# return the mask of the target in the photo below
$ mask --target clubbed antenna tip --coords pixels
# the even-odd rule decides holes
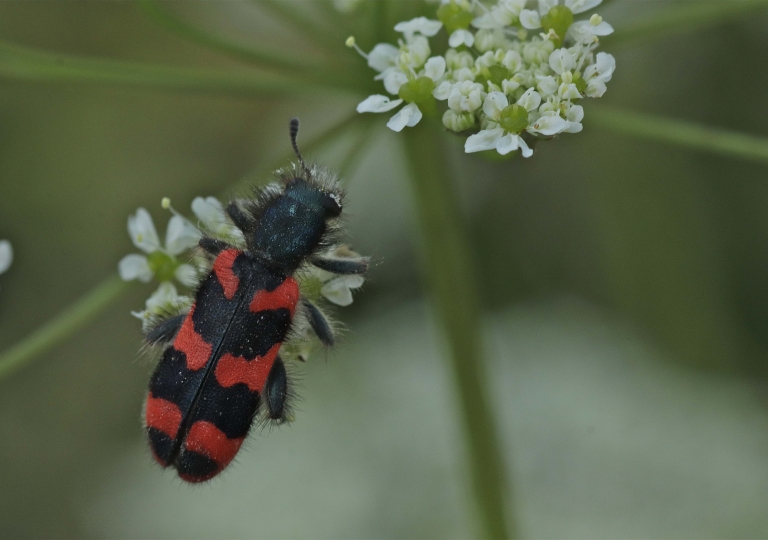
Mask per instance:
[[[299,119],[294,117],[290,121],[290,136],[293,149],[303,169],[308,176],[309,174],[309,169],[304,161],[298,148],[297,141],[297,136],[299,128]]]

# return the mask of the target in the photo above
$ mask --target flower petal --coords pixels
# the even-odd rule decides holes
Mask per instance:
[[[8,270],[13,260],[13,250],[11,245],[8,240],[0,240],[0,274]]]
[[[129,216],[128,223],[128,230],[132,241],[136,247],[147,253],[152,253],[161,249],[159,238],[150,215],[147,210],[143,208],[139,208],[134,216]]]
[[[197,285],[199,280],[198,273],[194,267],[188,264],[180,264],[174,272],[174,277],[182,284],[191,288]]]
[[[575,67],[575,60],[572,54],[565,48],[557,49],[552,52],[549,57],[549,65],[555,73],[559,75],[571,70]]]
[[[496,149],[500,155],[505,155],[513,151],[518,149],[518,144],[519,136],[515,134],[508,133],[499,139],[497,143]]]
[[[527,29],[531,30],[538,29],[542,26],[539,15],[536,11],[532,10],[525,9],[520,12],[519,20],[522,26]]]
[[[428,19],[425,17],[418,17],[407,21],[401,22],[394,26],[395,31],[403,33],[407,38],[418,32],[425,36],[430,37],[436,35],[443,25],[441,21]]]
[[[351,290],[362,286],[364,282],[364,277],[357,275],[339,276],[327,282],[321,289],[321,294],[332,303],[341,306],[347,306],[351,304],[353,300]]]
[[[166,233],[166,243],[165,248],[168,254],[173,255],[177,255],[195,246],[203,234],[187,220],[178,215],[174,215],[169,222]]]
[[[446,68],[446,63],[445,59],[441,56],[436,56],[428,59],[424,67],[425,75],[434,81],[438,80],[444,75]]]
[[[568,122],[560,116],[554,115],[547,115],[539,118],[529,129],[529,131],[541,134],[547,136],[553,136],[565,130],[568,126]]]
[[[487,116],[492,117],[509,105],[506,95],[501,92],[495,91],[497,92],[490,92],[486,97],[483,104],[483,111]]]
[[[525,108],[529,112],[533,110],[538,108],[541,102],[541,96],[534,88],[530,88],[524,92],[522,96],[518,99],[517,104]]]
[[[136,279],[145,283],[150,281],[153,277],[153,273],[145,256],[137,254],[129,254],[119,261],[118,268],[120,277],[125,281],[130,281]]]
[[[191,207],[193,212],[203,224],[207,228],[211,230],[217,230],[226,220],[224,209],[220,201],[214,197],[196,197],[193,201]]]
[[[521,152],[522,156],[526,158],[531,157],[533,154],[533,150],[529,148],[522,137],[518,137],[518,142]]]
[[[175,287],[171,282],[162,282],[159,286],[147,300],[145,304],[147,311],[161,311],[178,300],[179,296]]]
[[[504,131],[501,127],[488,130],[482,130],[478,133],[468,137],[465,143],[465,152],[470,153],[488,150],[492,150],[496,149],[498,140],[504,135]]]
[[[388,121],[387,126],[395,132],[399,132],[406,126],[411,127],[415,126],[422,118],[422,114],[415,103],[410,103],[404,107]]]
[[[399,49],[391,44],[385,43],[380,43],[375,46],[368,55],[368,66],[380,72],[385,70],[394,66],[399,55]]]
[[[439,85],[437,86],[433,92],[433,96],[438,100],[446,100],[449,96],[453,87],[453,83],[448,81],[444,81]]]
[[[384,86],[387,91],[388,92],[393,95],[397,95],[400,87],[408,81],[406,74],[398,68],[390,68],[384,72],[379,76],[384,82]]]
[[[565,0],[565,6],[569,8],[574,14],[578,14],[589,10],[595,7],[600,4],[603,0]]]
[[[395,108],[403,102],[403,99],[392,100],[388,97],[383,95],[372,95],[365,99],[363,102],[359,103],[356,109],[358,113],[370,112],[375,113],[386,112]]]
[[[554,7],[558,4],[558,0],[539,0],[538,4],[539,8],[539,15],[543,17],[545,15]]]
[[[467,47],[471,47],[474,43],[474,34],[468,30],[464,29],[458,29],[453,32],[449,38],[449,43],[450,47],[456,48],[462,45],[466,45]]]

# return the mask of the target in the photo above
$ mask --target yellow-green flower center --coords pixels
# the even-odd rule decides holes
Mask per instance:
[[[173,257],[160,251],[155,251],[147,257],[149,266],[156,278],[160,281],[170,281],[173,279],[175,270],[179,267],[179,262]]]
[[[542,27],[546,31],[553,30],[557,35],[560,41],[555,45],[559,46],[565,37],[567,31],[574,21],[573,12],[566,6],[559,5],[550,9],[548,13],[541,18]]]
[[[501,112],[499,123],[505,131],[516,134],[521,132],[527,128],[528,124],[528,111],[523,107],[514,103],[504,108]]]
[[[449,2],[451,3],[441,5],[437,11],[437,17],[444,25],[449,34],[459,29],[467,29],[473,19],[472,13],[464,9],[455,2]]]

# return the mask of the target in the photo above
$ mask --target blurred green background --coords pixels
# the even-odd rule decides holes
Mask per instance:
[[[479,268],[489,355],[487,373],[523,537],[662,538],[768,537],[768,215],[768,167],[625,136],[591,125],[588,99],[583,132],[540,145],[533,159],[493,163],[461,153],[463,140],[445,137],[462,202]],[[378,261],[352,307],[336,314],[349,329],[340,347],[299,367],[302,399],[293,425],[252,435],[234,465],[209,485],[190,487],[153,464],[142,435],[141,409],[152,360],[140,355],[140,324],[128,312],[142,308],[152,286],[136,286],[85,329],[0,383],[0,533],[1,537],[360,538],[471,537],[475,531],[454,384],[419,279],[420,249],[401,142],[380,115],[357,163],[347,172],[349,231],[354,248]],[[150,209],[162,233],[167,219],[159,200],[166,195],[183,211],[195,196],[218,195],[287,154],[287,119],[299,115],[305,142],[351,113],[362,96],[325,94],[263,98],[164,91],[118,85],[22,81],[4,76],[0,82],[0,237],[12,240],[16,261],[0,279],[0,351],[17,342],[112,273],[122,255],[134,251],[126,231],[126,217],[141,205]],[[601,103],[767,136],[768,16],[751,16],[614,50],[618,68]],[[183,41],[148,19],[134,2],[42,1],[0,2],[0,36],[8,42],[69,54],[228,70],[249,69],[231,59]],[[163,5],[184,19],[245,45],[258,43],[291,53],[310,49],[255,2],[189,0]],[[686,2],[617,0],[599,12],[618,29],[647,13]],[[311,153],[311,157],[338,168],[361,132],[356,130]],[[391,2],[394,23],[398,13],[429,12],[422,4]],[[357,40],[367,49],[376,43],[361,25]],[[342,45],[347,29],[340,29],[339,58],[354,54]],[[292,9],[314,9],[304,1],[286,3]]]

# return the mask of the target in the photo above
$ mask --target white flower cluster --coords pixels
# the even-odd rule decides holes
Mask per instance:
[[[11,244],[8,240],[0,240],[0,274],[6,272],[11,265],[13,258],[13,252]]]
[[[541,138],[550,138],[561,133],[575,133],[582,130],[583,107],[576,102],[585,97],[602,97],[615,69],[615,61],[612,55],[596,51],[600,37],[612,34],[613,28],[596,13],[587,20],[574,21],[574,16],[596,7],[603,0],[499,0],[489,7],[476,0],[441,0],[436,21],[421,17],[397,24],[394,29],[403,35],[396,46],[384,43],[376,45],[368,55],[358,48],[351,36],[346,45],[356,48],[378,74],[374,79],[382,80],[386,91],[395,98],[376,94],[358,104],[357,112],[389,112],[403,105],[386,124],[395,132],[416,125],[424,115],[437,115],[437,101],[445,102],[447,108],[442,115],[443,124],[449,131],[470,133],[465,144],[466,153],[495,149],[502,156],[519,149],[526,158],[534,153],[528,143]],[[448,34],[449,47],[443,55],[432,55],[429,40],[444,28]]]
[[[189,295],[180,295],[174,284],[174,280],[188,289],[194,288],[204,274],[210,270],[209,261],[194,250],[203,234],[225,240],[237,248],[245,249],[245,240],[241,231],[230,221],[220,201],[213,197],[196,197],[191,205],[192,211],[198,220],[196,224],[174,210],[166,197],[162,202],[162,207],[173,213],[166,230],[165,243],[161,242],[151,216],[146,209],[140,208],[128,220],[128,231],[134,245],[145,254],[127,254],[118,264],[119,276],[126,281],[136,280],[147,283],[154,278],[161,282],[158,288],[147,300],[144,311],[131,313],[141,320],[146,330],[158,317],[188,309],[193,300]],[[340,276],[312,267],[300,275],[303,289],[305,285],[336,305],[346,306],[352,303],[352,290],[363,286],[364,277],[358,275]],[[327,255],[337,258],[358,258],[361,256],[345,246],[336,246]],[[0,274],[10,263],[10,244],[6,241],[0,241]],[[2,268],[7,246],[7,265]]]

